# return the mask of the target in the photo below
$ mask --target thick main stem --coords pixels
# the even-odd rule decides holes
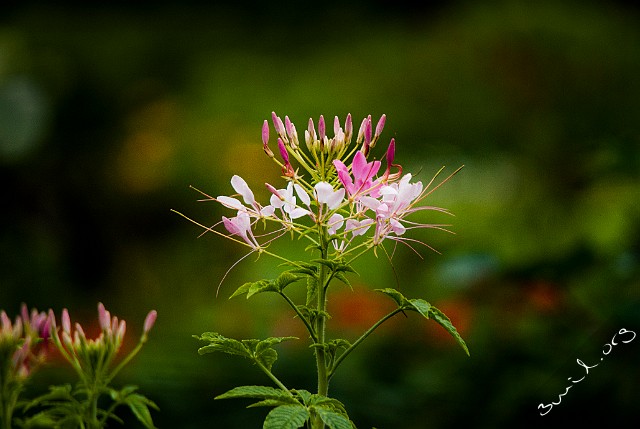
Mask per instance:
[[[317,282],[317,304],[316,333],[318,346],[315,349],[318,380],[318,395],[328,396],[328,372],[326,354],[324,346],[326,341],[326,295],[327,267],[320,263]],[[321,239],[321,259],[327,259],[327,254],[328,242],[326,235],[326,230],[323,229]],[[324,429],[324,424],[318,415],[313,422],[312,429]]]

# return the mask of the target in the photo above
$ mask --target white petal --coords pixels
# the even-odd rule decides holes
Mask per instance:
[[[294,186],[296,193],[302,202],[307,206],[309,206],[311,201],[310,200],[309,194],[305,191],[303,187],[297,184],[294,184]]]
[[[216,200],[227,207],[238,210],[245,210],[246,208],[240,201],[235,198],[230,197],[226,196],[218,196]]]
[[[236,192],[240,194],[243,198],[245,203],[249,205],[255,205],[255,198],[253,193],[249,187],[244,179],[237,175],[234,175],[231,180],[232,186]]]

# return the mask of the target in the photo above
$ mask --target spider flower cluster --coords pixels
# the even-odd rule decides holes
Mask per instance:
[[[45,361],[46,357],[50,323],[46,313],[33,309],[30,313],[25,303],[23,304],[20,312],[13,323],[4,310],[0,312],[0,356],[1,368],[0,381],[7,381],[13,379],[26,379],[38,365]]]
[[[395,139],[391,139],[386,150],[380,159],[375,159],[373,150],[379,140],[386,121],[386,115],[382,115],[374,128],[371,116],[365,117],[355,135],[351,114],[347,115],[343,125],[336,115],[333,122],[333,137],[329,137],[323,115],[318,120],[317,131],[313,119],[309,119],[307,128],[304,132],[304,142],[300,141],[296,127],[286,115],[284,121],[272,112],[272,122],[276,135],[277,156],[271,148],[269,122],[265,119],[262,130],[263,151],[281,168],[287,186],[280,188],[268,183],[264,184],[271,194],[269,204],[262,204],[257,201],[252,190],[242,177],[235,175],[230,179],[235,195],[210,198],[237,212],[233,217],[222,216],[222,223],[230,237],[250,247],[253,251],[262,252],[270,242],[289,231],[296,233],[315,244],[320,245],[310,232],[317,227],[324,228],[337,256],[356,255],[371,248],[375,249],[386,240],[401,242],[412,248],[414,242],[430,247],[419,241],[404,237],[406,230],[416,228],[433,228],[446,230],[446,225],[419,223],[406,218],[413,213],[423,210],[433,210],[449,213],[446,209],[419,204],[440,185],[432,187],[435,176],[426,187],[419,181],[414,181],[412,174],[403,174],[403,168],[394,162],[396,147]],[[260,220],[277,226],[273,229],[259,234],[255,231]]]
[[[62,355],[83,378],[102,382],[113,377],[119,368],[112,371],[111,367],[122,345],[126,331],[126,320],[120,320],[115,316],[111,316],[102,303],[98,303],[98,321],[100,328],[100,334],[95,338],[88,338],[80,323],[75,323],[72,330],[72,325],[68,310],[64,308],[61,315],[61,328],[60,333],[56,323],[55,315],[51,309],[49,312],[49,320],[51,320],[53,341]],[[140,345],[146,342],[148,334],[154,323],[157,316],[156,310],[151,310],[145,320]],[[137,348],[132,351],[137,353]]]

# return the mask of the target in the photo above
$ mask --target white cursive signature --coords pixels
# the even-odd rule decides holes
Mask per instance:
[[[592,366],[587,365],[579,359],[576,359],[577,363],[585,369],[585,375],[581,378],[574,381],[571,376],[568,378],[573,384],[566,387],[565,392],[558,395],[558,401],[547,404],[540,403],[538,406],[539,411],[542,408],[545,412],[540,412],[541,416],[547,415],[554,405],[560,405],[563,396],[566,395],[570,388],[575,384],[583,380],[589,372],[589,369],[595,368],[599,363]],[[633,334],[632,338],[625,340],[620,340],[621,343],[625,344],[634,340],[636,336],[635,332],[622,328],[614,336],[609,343],[606,343],[603,347],[603,354],[607,355],[610,353],[614,346],[618,344],[615,340],[617,335]],[[604,350],[608,347],[607,351]],[[599,360],[602,361],[603,357]]]

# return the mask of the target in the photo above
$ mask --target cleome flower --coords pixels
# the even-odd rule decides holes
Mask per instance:
[[[307,128],[304,132],[304,145],[300,144],[297,129],[288,116],[283,120],[273,111],[271,121],[276,132],[279,158],[269,149],[269,122],[265,120],[262,127],[262,141],[264,152],[280,166],[286,186],[279,188],[270,184],[265,184],[271,194],[269,204],[264,206],[257,202],[251,189],[245,180],[236,174],[232,177],[231,184],[236,194],[231,196],[220,196],[212,199],[235,211],[235,217],[223,216],[221,222],[231,238],[235,236],[254,251],[263,252],[270,242],[282,236],[278,231],[289,231],[317,245],[318,239],[314,238],[319,226],[329,235],[336,253],[344,254],[355,239],[366,248],[379,246],[386,239],[399,240],[409,228],[442,228],[443,225],[419,224],[406,218],[418,210],[438,210],[448,214],[446,210],[433,207],[418,207],[418,203],[428,195],[421,181],[412,182],[412,174],[402,174],[402,167],[395,163],[396,141],[392,138],[386,150],[379,159],[375,158],[373,149],[379,140],[386,121],[386,115],[382,115],[374,128],[371,115],[364,118],[353,143],[353,123],[351,115],[347,115],[343,127],[337,115],[333,122],[333,138],[328,135],[324,117],[320,115],[316,129],[313,119],[309,119]],[[259,220],[264,220],[263,225],[280,225],[273,230],[258,234],[254,231]],[[259,238],[271,234],[278,234],[263,243]],[[417,240],[402,237],[404,242]]]

